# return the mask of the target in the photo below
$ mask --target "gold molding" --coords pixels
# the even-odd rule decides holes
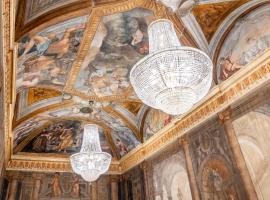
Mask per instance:
[[[270,48],[265,53],[247,66],[242,70],[235,74],[229,79],[221,84],[212,89],[209,95],[204,99],[191,111],[184,116],[181,120],[177,122],[165,132],[163,130],[147,141],[122,159],[120,165],[123,172],[125,172],[137,165],[156,153],[160,151],[165,147],[184,135],[185,134],[192,129],[198,126],[226,108],[249,93],[270,81]]]
[[[72,172],[72,169],[69,161],[67,158],[65,161],[53,160],[55,161],[38,160],[18,159],[14,158],[10,160],[9,160],[7,164],[6,170],[17,171],[22,171],[49,172]],[[107,174],[119,174],[121,173],[119,169],[119,163],[115,161],[113,161],[110,166],[108,171]]]

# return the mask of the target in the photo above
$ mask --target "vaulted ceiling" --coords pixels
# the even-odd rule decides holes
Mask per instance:
[[[147,27],[154,20],[160,18],[168,18],[173,22],[180,39],[184,45],[200,48],[208,53],[214,60],[215,65],[218,61],[218,54],[221,44],[236,18],[227,25],[237,9],[247,12],[252,6],[243,7],[251,2],[247,0],[231,1],[199,0],[188,15],[181,17],[166,7],[166,1],[157,2],[153,0],[40,0],[22,0],[18,2],[15,37],[17,43],[16,74],[16,81],[14,81],[16,104],[14,108],[12,150],[15,155],[48,157],[52,159],[62,158],[79,151],[81,143],[84,124],[91,123],[96,124],[99,128],[102,149],[112,154],[115,161],[120,159],[154,135],[167,125],[177,120],[178,116],[170,116],[160,111],[149,108],[138,99],[129,81],[129,73],[133,65],[148,53],[148,42]],[[218,82],[216,73],[214,82]]]

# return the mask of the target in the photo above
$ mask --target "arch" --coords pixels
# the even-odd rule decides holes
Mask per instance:
[[[257,141],[252,138],[248,136],[241,136],[237,138],[239,139],[238,140],[245,158],[245,160],[250,171],[250,173],[253,179],[257,181],[260,181],[264,173],[264,171],[267,166],[267,165],[265,162],[265,157],[261,149],[258,145]]]
[[[224,22],[220,26],[216,32],[210,43],[210,54],[215,65],[214,74],[215,74],[214,79],[216,83],[223,82],[221,81],[225,80],[230,77],[230,76],[250,62],[252,58],[261,54],[266,48],[261,46],[258,51],[256,50],[258,54],[254,55],[248,57],[248,54],[250,54],[251,48],[246,52],[245,60],[241,54],[241,63],[240,60],[240,54],[237,61],[231,55],[228,51],[234,50],[235,48],[235,43],[240,42],[245,40],[246,38],[241,35],[242,40],[238,39],[240,33],[238,27],[242,28],[241,23],[246,19],[245,23],[252,18],[249,18],[255,14],[260,14],[261,10],[268,9],[269,1],[263,0],[258,1],[252,1],[245,4],[240,7],[230,14]],[[222,72],[220,69],[220,62],[224,66]],[[238,41],[232,41],[228,42],[231,37]],[[243,52],[236,50],[239,54],[244,53],[244,49]],[[239,35],[232,35],[237,33],[238,30]],[[248,41],[244,43],[248,46]],[[237,47],[244,46],[239,44]],[[252,20],[256,19],[258,17],[254,17]],[[248,33],[246,30],[244,34]],[[252,41],[249,42],[253,45]],[[234,57],[236,57],[234,53],[233,51]],[[244,36],[248,37],[247,35]],[[259,21],[262,22],[262,20]]]

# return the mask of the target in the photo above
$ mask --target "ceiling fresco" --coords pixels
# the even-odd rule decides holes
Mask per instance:
[[[233,27],[227,36],[223,44],[218,57],[217,68],[217,78],[219,82],[226,80],[236,72],[248,64],[270,47],[270,31],[268,25],[270,22],[270,10],[269,6],[263,6],[256,9],[254,9],[252,13],[248,14],[237,20]]]
[[[87,54],[80,68],[73,87],[78,91],[87,95],[88,96],[96,96],[101,97],[115,95],[129,96],[133,91],[129,82],[129,73],[133,65],[148,53],[148,41],[147,28],[149,23],[154,20],[153,12],[145,9],[137,8],[130,11],[115,14],[102,17],[101,22],[100,22]]]
[[[234,11],[234,10],[250,0],[237,0],[233,1],[228,1],[213,3],[208,3],[207,0],[205,4],[200,4],[194,7],[192,11],[192,12],[201,28],[208,42],[210,42],[210,41],[221,23],[225,20],[228,15]]]
[[[135,149],[150,141],[151,137],[161,134],[173,124],[180,116],[173,117],[158,110],[152,109],[142,103],[135,94],[129,81],[129,73],[135,63],[148,54],[148,41],[147,28],[152,21],[159,18],[168,18],[174,23],[178,36],[183,44],[196,47],[195,40],[183,24],[180,17],[173,13],[162,4],[154,1],[142,0],[98,0],[82,4],[86,1],[70,0],[24,0],[26,10],[18,11],[18,16],[24,11],[23,23],[18,19],[16,26],[21,27],[28,25],[24,30],[16,32],[17,44],[17,51],[14,89],[15,102],[12,129],[12,153],[18,155],[48,157],[55,159],[67,156],[80,150],[83,128],[85,124],[92,123],[98,126],[103,151],[110,153],[115,160],[120,160]],[[218,55],[217,74],[220,83],[226,79],[266,49],[270,45],[269,32],[266,28],[270,18],[269,9],[259,8],[254,13],[237,20],[235,25],[227,31],[228,35]],[[190,14],[194,15],[206,41],[210,42],[219,26],[230,14],[234,10],[249,0],[233,1],[221,1],[207,0],[201,1],[195,6]],[[76,12],[70,11],[72,5],[80,4],[83,8],[75,6]]]
[[[69,20],[62,23],[51,26],[36,34],[32,35],[27,34],[20,39],[18,43],[18,51],[17,72],[16,85],[17,91],[26,88],[35,86],[39,84],[44,85],[49,85],[54,87],[61,88],[65,85],[66,79],[71,68],[73,62],[76,57],[85,28],[85,24],[87,20],[87,16],[81,17]]]

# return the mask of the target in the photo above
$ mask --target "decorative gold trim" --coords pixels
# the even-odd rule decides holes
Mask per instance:
[[[229,79],[220,85],[213,88],[209,95],[203,100],[191,111],[184,116],[181,120],[177,122],[165,132],[163,130],[133,151],[122,159],[120,163],[121,169],[125,172],[132,168],[151,156],[160,151],[165,147],[185,134],[192,129],[198,126],[221,111],[225,109],[230,105],[254,90],[269,82],[270,78],[270,49],[253,62],[237,73]]]
[[[22,171],[49,172],[72,172],[71,166],[69,160],[64,161],[60,161],[56,160],[50,161],[30,160],[26,159],[11,159],[7,164],[6,170],[18,171]],[[106,174],[120,174],[119,167],[119,163],[117,162],[112,162],[108,171]]]

